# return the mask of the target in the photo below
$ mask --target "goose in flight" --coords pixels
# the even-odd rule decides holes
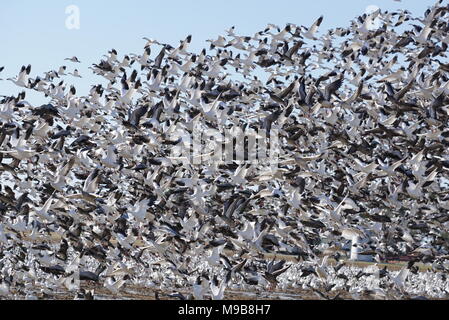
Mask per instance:
[[[74,63],[81,63],[81,61],[79,61],[79,59],[75,56],[71,57],[73,58],[69,58],[63,59],[69,61],[70,61]]]
[[[146,49],[150,47],[154,44],[160,45],[162,44],[158,42],[158,41],[151,38],[144,37],[143,40],[146,40],[147,42],[144,48]]]
[[[272,261],[270,261],[267,265],[267,269],[263,275],[266,280],[274,287],[276,287],[279,282],[278,282],[277,278],[282,274],[286,272],[291,266],[291,265],[286,266],[288,267],[284,267],[286,262],[285,260],[282,260],[276,263],[274,263],[276,257],[274,257]]]
[[[42,219],[42,221],[46,221],[50,222],[54,221],[55,218],[50,215],[49,212],[50,209],[54,201],[53,195],[51,196],[50,196],[41,208],[35,210],[35,213],[38,218]]]
[[[316,40],[318,40],[315,36],[324,18],[323,16],[320,16],[313,24],[310,28],[306,28],[307,32],[303,34],[307,39]]]
[[[27,160],[31,158],[36,154],[36,150],[34,150],[28,146],[24,136],[22,135],[17,141],[15,146],[14,146],[12,150],[6,150],[8,151],[2,150],[1,149],[0,154],[7,155],[8,155],[18,160]]]
[[[74,73],[70,72],[67,74],[77,78],[82,78],[82,77],[79,73],[78,69],[76,69],[72,72]]]
[[[215,274],[210,282],[210,288],[212,299],[213,300],[223,300],[225,291],[227,286],[225,279],[222,280],[220,284],[217,277]]]
[[[380,8],[369,14],[364,14],[363,18],[358,20],[357,23],[358,27],[355,31],[363,36],[361,37],[366,37],[369,33],[371,30],[375,20],[380,15],[381,11],[381,9]]]
[[[147,216],[148,216],[148,212],[150,200],[148,199],[144,199],[137,203],[136,205],[130,213],[134,216],[136,220],[142,223],[144,223]]]
[[[203,276],[199,276],[193,286],[193,296],[195,300],[204,300],[204,297],[207,292],[209,288],[209,283],[207,275]]]
[[[12,82],[16,85],[20,87],[24,87],[27,88],[29,84],[29,77],[31,70],[31,65],[26,66],[28,67],[22,66],[22,67],[18,76],[16,79],[10,78],[7,79],[7,80]]]

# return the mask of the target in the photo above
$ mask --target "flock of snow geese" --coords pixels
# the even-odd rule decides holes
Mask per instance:
[[[291,24],[281,27],[272,24],[251,36],[238,35],[235,26],[207,44],[199,54],[190,52],[191,35],[174,47],[146,37],[143,53],[120,56],[114,49],[90,68],[102,81],[81,97],[70,83],[70,77],[82,77],[77,69],[65,66],[34,77],[31,65],[23,66],[16,77],[6,79],[24,90],[16,96],[0,96],[0,297],[10,299],[51,298],[61,292],[80,299],[96,298],[103,290],[116,298],[135,287],[144,292],[156,292],[156,298],[203,299],[224,299],[230,295],[250,293],[260,298],[284,292],[289,294],[310,292],[323,299],[353,298],[358,299],[448,298],[449,294],[448,270],[449,266],[449,64],[446,57],[449,43],[449,5],[440,0],[417,19],[404,9],[392,13],[380,10],[357,17],[348,27],[321,31],[322,16],[310,27]],[[277,167],[239,161],[195,163],[187,156],[181,164],[171,154],[173,147],[187,145],[194,128],[230,131],[234,129],[277,130],[281,152]],[[27,91],[40,92],[49,102],[38,107],[25,99]],[[395,271],[382,266],[383,261],[403,256],[410,260]],[[365,268],[353,261],[370,252],[374,261]],[[76,56],[65,60],[70,67],[81,63]],[[176,129],[184,134],[177,140],[171,135]],[[373,20],[381,21],[378,28],[372,29]]]

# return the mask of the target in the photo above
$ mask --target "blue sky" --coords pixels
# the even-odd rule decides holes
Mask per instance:
[[[371,5],[379,6],[382,10],[406,9],[417,15],[421,15],[435,0],[403,0],[399,2],[391,0],[346,0],[342,1],[324,0],[303,1],[299,0],[222,0],[218,1],[204,0],[140,1],[91,0],[53,1],[8,0],[0,2],[0,66],[6,66],[0,78],[15,77],[22,65],[32,64],[33,68],[31,76],[42,75],[45,71],[58,70],[60,66],[67,65],[69,72],[78,67],[84,78],[79,80],[71,77],[66,78],[67,82],[76,86],[79,93],[86,94],[90,84],[100,79],[86,69],[94,63],[98,63],[103,55],[113,48],[118,51],[120,60],[123,55],[131,52],[141,54],[145,43],[142,37],[153,38],[165,43],[176,45],[189,34],[193,35],[191,50],[200,50],[208,45],[205,40],[214,38],[235,24],[237,33],[252,35],[263,28],[270,22],[283,27],[287,23],[309,26],[323,13],[324,19],[321,30],[341,26],[348,26],[349,20],[365,12],[366,8]],[[67,30],[66,25],[67,15],[65,11],[68,5],[77,5],[80,10],[80,30]],[[14,94],[20,91],[10,82],[0,81],[0,94]],[[63,59],[75,55],[82,61],[83,65],[75,65]],[[28,94],[29,101],[33,103],[34,95]]]

